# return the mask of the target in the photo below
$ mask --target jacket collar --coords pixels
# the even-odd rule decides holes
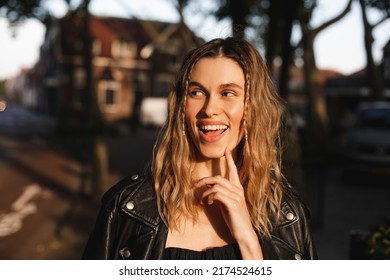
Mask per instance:
[[[120,201],[121,201],[120,206],[123,212],[135,219],[153,228],[157,227],[161,221],[157,208],[156,197],[156,193],[152,182],[149,176],[144,176],[139,178],[138,178],[133,186],[129,188],[128,192],[124,193]]]
[[[153,228],[159,225],[161,221],[157,208],[156,198],[156,194],[153,183],[150,176],[144,175],[143,177],[139,176],[135,179],[130,179],[127,183],[127,185],[120,199],[121,203],[120,203],[122,211],[133,218]],[[281,214],[278,221],[275,226],[275,229],[283,228],[295,223],[300,219],[297,211],[285,198],[282,203]]]

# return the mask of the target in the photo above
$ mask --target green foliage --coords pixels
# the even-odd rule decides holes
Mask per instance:
[[[35,18],[43,22],[45,21],[48,16],[48,11],[42,7],[42,0],[25,0],[21,1],[17,0],[1,0],[0,5],[0,16],[5,17],[12,23],[16,23],[24,20],[30,18]]]
[[[380,11],[387,15],[387,17],[390,17],[390,1],[386,0],[366,0],[366,5],[369,7],[375,8]]]
[[[375,227],[373,229],[368,237],[366,241],[367,243],[367,254],[369,259],[380,260],[378,259],[386,260],[390,260],[390,222],[386,222]]]

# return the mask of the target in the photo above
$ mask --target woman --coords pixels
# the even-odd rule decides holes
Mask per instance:
[[[124,179],[106,193],[102,200],[103,205],[94,230],[91,235],[83,256],[86,259],[311,259],[317,258],[310,231],[307,210],[295,192],[283,179],[280,166],[280,131],[283,113],[283,107],[263,60],[254,47],[245,40],[234,38],[214,39],[192,51],[185,58],[169,97],[169,113],[167,122],[156,145],[150,170],[143,176],[135,175]]]

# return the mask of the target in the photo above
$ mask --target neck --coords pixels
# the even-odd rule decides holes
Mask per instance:
[[[216,159],[199,160],[195,162],[192,174],[193,179],[196,180],[206,177],[214,176],[218,176],[218,175],[222,176],[226,178],[227,174],[226,159],[224,155],[223,157]]]

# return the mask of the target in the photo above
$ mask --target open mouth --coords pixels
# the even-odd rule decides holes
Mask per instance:
[[[209,137],[216,137],[224,133],[229,127],[230,126],[224,125],[199,125],[198,127],[203,134]]]

